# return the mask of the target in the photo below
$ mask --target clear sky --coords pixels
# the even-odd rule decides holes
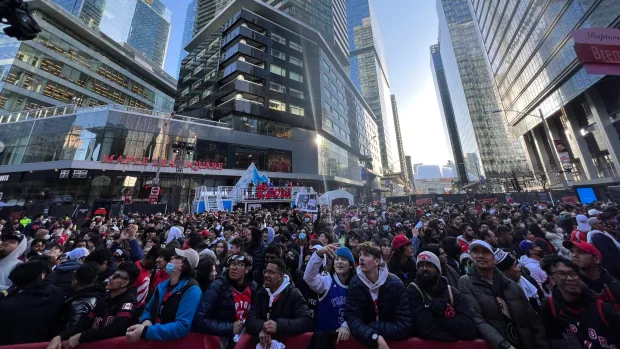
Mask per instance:
[[[443,129],[431,71],[429,47],[437,42],[437,17],[434,0],[373,0],[375,9],[382,31],[388,73],[390,80],[391,93],[396,95],[398,107],[405,153],[411,156],[413,163],[435,164],[442,165],[452,158]],[[176,77],[176,72],[186,8],[190,0],[161,0],[172,12],[172,31],[165,69]]]

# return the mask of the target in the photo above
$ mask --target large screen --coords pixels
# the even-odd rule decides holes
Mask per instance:
[[[581,203],[585,204],[589,204],[598,200],[594,192],[593,188],[589,187],[584,187],[582,188],[578,188],[576,189]]]

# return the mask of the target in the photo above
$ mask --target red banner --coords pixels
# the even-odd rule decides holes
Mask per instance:
[[[578,197],[576,196],[570,196],[568,197],[562,197],[561,199],[563,203],[573,205],[577,204],[579,201]]]
[[[487,198],[478,200],[479,201],[482,203],[495,203],[497,202],[497,198]]]
[[[220,343],[219,337],[195,333],[191,333],[183,339],[171,341],[146,341],[142,340],[136,343],[127,342],[124,337],[120,337],[97,342],[80,344],[78,349],[166,349],[181,348],[204,349],[220,349]],[[405,341],[386,341],[391,349],[408,349],[412,348],[421,349],[492,349],[484,340],[469,341],[447,342],[428,341],[417,338],[411,338]],[[297,336],[277,339],[288,347],[292,349],[303,348],[307,348],[312,336],[311,332]],[[0,346],[0,349],[46,349],[48,343],[30,343],[16,345]],[[245,334],[240,340],[235,347],[235,349],[253,349],[257,346],[252,336]],[[335,345],[335,349],[356,349],[365,347],[351,336],[349,340]]]
[[[432,202],[433,202],[431,198],[425,198],[423,199],[417,199],[416,201],[416,205],[423,205],[432,204]]]
[[[572,31],[574,43],[574,47],[577,57],[589,74],[612,75],[620,75],[620,30],[613,28],[583,28]]]

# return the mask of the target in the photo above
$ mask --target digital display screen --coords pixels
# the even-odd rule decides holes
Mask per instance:
[[[582,188],[576,188],[577,193],[579,197],[581,203],[585,204],[589,204],[598,200],[594,192],[593,188],[589,187],[584,187]]]

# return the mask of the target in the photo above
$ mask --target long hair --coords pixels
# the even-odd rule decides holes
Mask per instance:
[[[228,244],[226,241],[222,240],[221,240],[217,242],[213,249],[214,253],[216,253],[216,257],[220,264],[225,264],[228,257]],[[222,244],[224,248],[224,250],[221,256],[218,256],[216,252],[218,244]]]

